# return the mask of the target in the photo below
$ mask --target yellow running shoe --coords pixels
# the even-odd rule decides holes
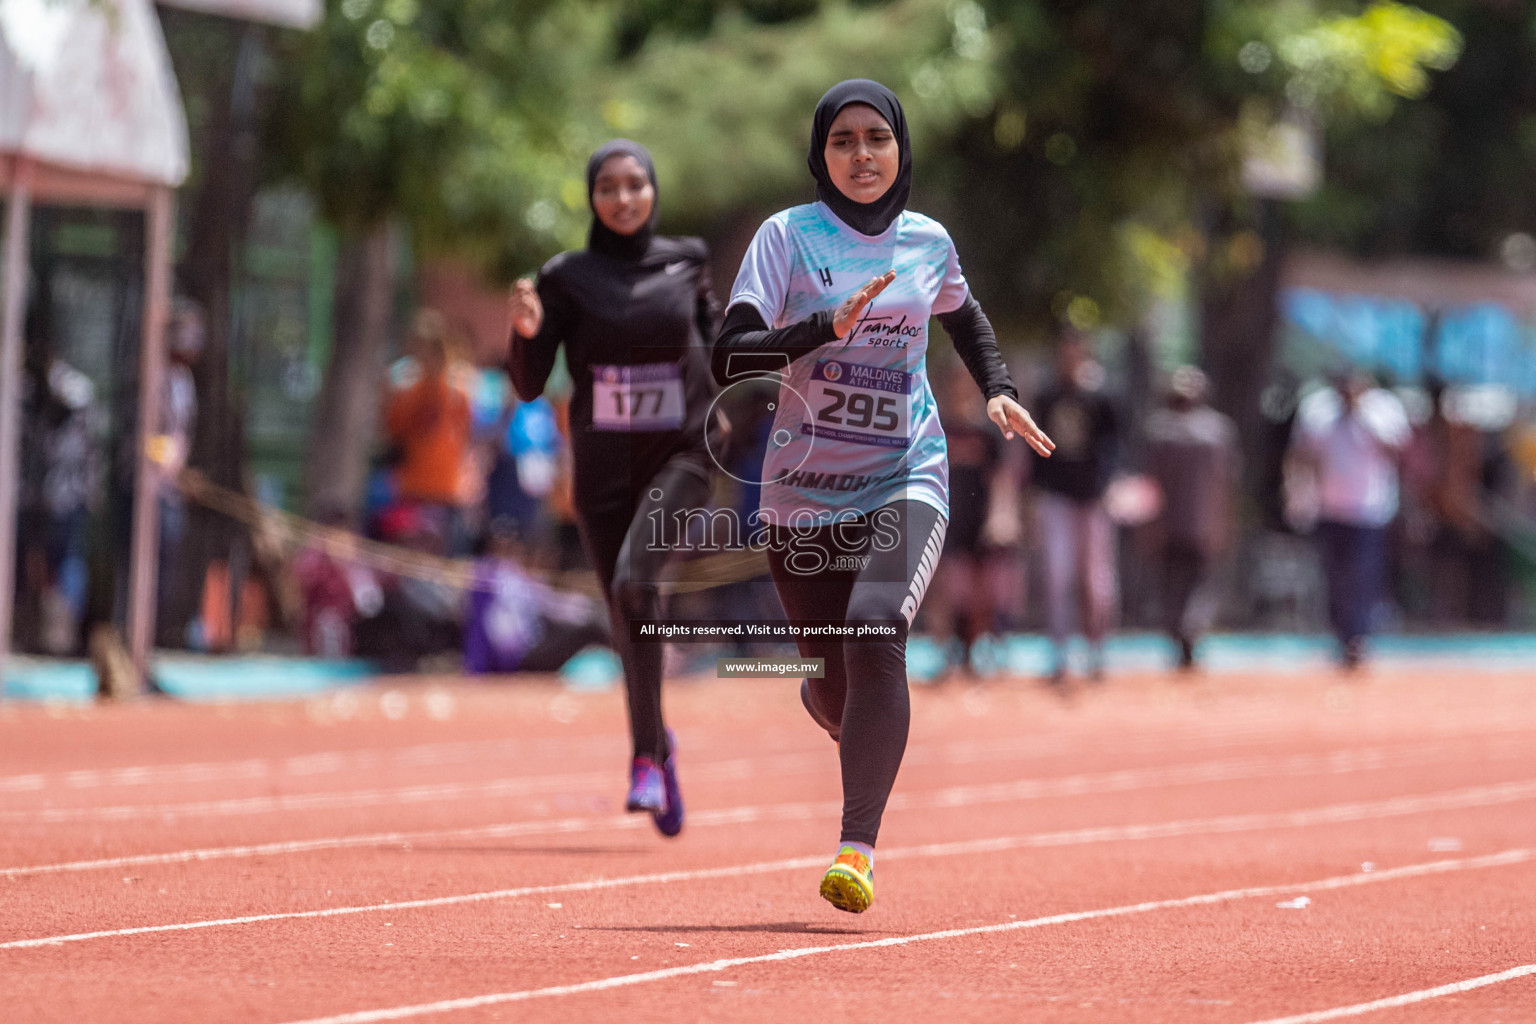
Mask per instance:
[[[823,877],[820,887],[820,896],[838,909],[852,913],[862,913],[870,907],[873,901],[873,869],[869,858],[852,847],[844,844],[836,858]]]

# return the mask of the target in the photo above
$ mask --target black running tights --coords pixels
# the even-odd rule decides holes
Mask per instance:
[[[655,620],[661,616],[662,602],[658,581],[672,552],[664,545],[651,543],[655,519],[671,525],[677,511],[706,507],[710,497],[709,484],[692,458],[674,459],[666,464],[639,493],[638,500],[606,505],[589,502],[579,510],[582,538],[604,591],[613,625],[613,641],[623,665],[634,755],[663,763],[670,754],[662,712],[661,696],[664,643],[634,643],[628,624],[634,620]]]
[[[802,658],[824,658],[824,678],[810,680],[811,698],[824,717],[840,727],[840,757],[844,796],[841,839],[874,845],[884,809],[898,773],[909,731],[910,708],[906,671],[906,643],[909,627],[930,581],[942,547],[947,522],[937,510],[924,503],[902,499],[846,524],[821,527],[813,533],[774,527],[768,557],[774,582],[788,619],[839,622],[883,622],[896,626],[896,637],[877,640],[810,638],[797,643]]]

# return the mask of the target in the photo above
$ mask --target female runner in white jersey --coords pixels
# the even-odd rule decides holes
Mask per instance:
[[[948,474],[945,442],[925,368],[928,320],[936,314],[988,401],[988,416],[1009,440],[1018,434],[1044,457],[1055,447],[1019,404],[988,321],[967,287],[951,239],[939,223],[907,210],[912,160],[903,109],[893,92],[870,80],[850,80],[829,89],[815,111],[808,161],[819,201],[779,212],[761,226],[744,259],[711,360],[715,378],[722,385],[750,376],[780,375],[774,427],[763,466],[761,514],[769,528],[769,562],[776,588],[790,621],[811,625],[883,624],[887,634],[878,639],[803,635],[798,644],[802,657],[824,659],[824,677],[803,682],[801,695],[811,716],[839,743],[845,803],[838,854],[821,881],[821,896],[843,911],[863,912],[873,900],[872,857],[880,820],[904,753],[910,717],[905,658],[906,636],[941,552],[948,515]]]

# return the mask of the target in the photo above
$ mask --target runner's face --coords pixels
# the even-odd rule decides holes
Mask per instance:
[[[892,127],[874,108],[857,102],[841,109],[830,127],[824,153],[830,179],[844,196],[858,203],[872,203],[881,198],[893,184],[900,162],[899,148]]]
[[[648,223],[655,199],[655,191],[643,167],[635,157],[621,154],[608,158],[601,166],[595,179],[592,202],[595,211],[603,226],[620,235],[633,235]]]

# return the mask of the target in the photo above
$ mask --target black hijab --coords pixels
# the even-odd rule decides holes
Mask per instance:
[[[901,105],[894,93],[879,83],[865,79],[853,79],[834,85],[821,99],[814,114],[808,165],[816,183],[818,197],[846,224],[861,234],[873,236],[883,233],[905,208],[911,190],[912,160],[907,126]],[[886,193],[873,203],[859,203],[845,196],[830,179],[824,153],[831,125],[841,110],[850,103],[863,103],[875,109],[891,125],[899,150],[899,164],[895,179]]]
[[[625,261],[636,261],[642,258],[648,250],[654,235],[659,213],[659,191],[653,160],[648,150],[638,143],[625,139],[615,139],[604,144],[593,153],[587,165],[587,182],[589,205],[594,211],[589,233],[588,249]],[[653,203],[649,220],[632,235],[621,235],[611,230],[601,222],[592,203],[596,180],[602,165],[610,158],[617,155],[630,155],[640,163],[658,197]]]

